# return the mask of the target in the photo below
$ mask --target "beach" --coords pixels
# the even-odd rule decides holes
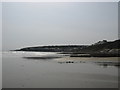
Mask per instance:
[[[28,52],[16,51],[18,52],[12,51],[8,51],[10,52],[4,52],[2,53],[3,73],[2,71],[3,79],[3,88],[118,88],[118,67],[119,69],[118,61],[118,57],[99,57],[101,58],[95,57],[70,57],[67,55],[63,54],[59,54],[51,52]]]

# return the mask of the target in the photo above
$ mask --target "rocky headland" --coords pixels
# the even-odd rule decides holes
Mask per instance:
[[[106,40],[100,41],[94,44],[90,45],[68,45],[52,46],[43,46],[31,47],[27,47],[15,50],[13,51],[29,51],[44,52],[58,52],[60,55],[60,53],[63,54],[70,54],[71,57],[120,57],[120,39],[118,40],[112,41],[108,41]]]

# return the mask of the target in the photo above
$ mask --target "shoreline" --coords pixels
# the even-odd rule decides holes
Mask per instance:
[[[93,54],[71,54],[70,57],[120,57],[120,54],[111,54],[99,53],[95,53]]]
[[[59,54],[70,54],[70,57],[120,57],[120,44],[119,46],[120,42],[120,38],[119,40],[111,41],[109,42],[105,40],[101,41],[98,42],[91,45],[72,45],[56,46],[45,46],[31,47],[27,47],[15,50],[11,50],[14,51],[29,51],[33,52],[31,51],[36,52],[55,52]]]

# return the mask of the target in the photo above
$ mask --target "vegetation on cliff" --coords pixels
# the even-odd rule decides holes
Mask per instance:
[[[76,55],[71,55],[74,56],[79,56],[78,54],[87,54],[88,57],[89,55],[92,56],[120,56],[120,40],[110,41],[109,42],[105,40],[101,41],[100,41],[94,44],[90,45],[70,45],[54,46],[46,46],[30,47],[22,48],[18,50],[14,50],[17,51],[30,51],[45,52],[56,52],[63,53],[76,54]],[[85,55],[81,55],[83,56]]]

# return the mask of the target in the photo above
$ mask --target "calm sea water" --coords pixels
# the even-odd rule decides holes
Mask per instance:
[[[66,55],[60,55],[55,53],[47,52],[3,52],[2,55],[2,71],[3,78],[2,84],[2,88],[117,88],[118,86],[118,67],[119,69],[118,65],[117,67],[118,59],[117,57],[103,58],[97,58],[93,57],[89,58],[77,57],[70,57]]]

